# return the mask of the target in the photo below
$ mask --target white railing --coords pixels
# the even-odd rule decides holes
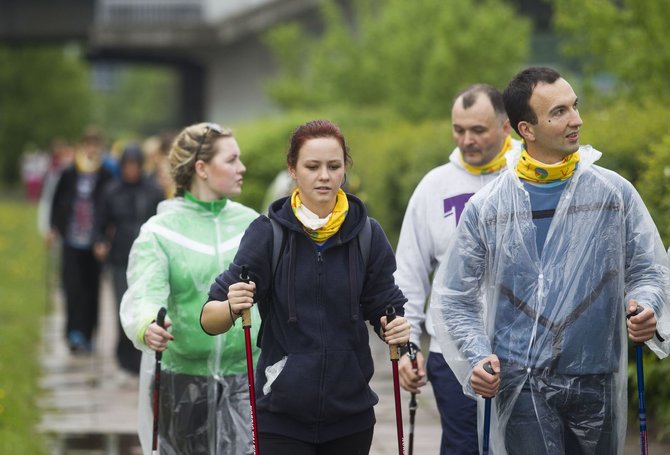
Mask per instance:
[[[222,19],[235,16],[250,10],[258,8],[262,6],[277,2],[282,0],[207,0],[207,10],[210,15],[218,19]]]
[[[206,0],[97,0],[96,15],[96,22],[110,24],[123,24],[188,23],[201,22],[206,20],[205,13],[205,6]]]
[[[96,19],[97,23],[118,24],[186,23],[203,22],[214,22],[239,15],[252,10],[268,5],[281,2],[287,0],[97,0]],[[298,3],[303,0],[291,0]]]

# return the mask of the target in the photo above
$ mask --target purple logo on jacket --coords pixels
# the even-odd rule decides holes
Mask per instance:
[[[458,224],[461,215],[468,200],[472,197],[474,193],[464,193],[443,200],[443,209],[445,218],[455,214],[456,224]]]

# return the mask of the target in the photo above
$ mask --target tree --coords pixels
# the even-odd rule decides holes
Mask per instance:
[[[612,92],[618,97],[624,95],[634,98],[653,98],[666,101],[670,98],[670,87],[667,83],[667,75],[670,71],[670,42],[667,38],[667,29],[670,22],[670,11],[666,2],[639,0],[553,0],[555,13],[554,18],[555,27],[565,36],[563,50],[566,55],[577,59],[581,63],[584,73],[591,78],[608,73],[616,77],[616,90]]]
[[[46,148],[53,137],[75,138],[80,134],[89,118],[90,108],[90,96],[87,67],[81,62],[78,54],[62,47],[46,46],[34,46],[16,47],[0,46],[0,180],[12,184],[18,180],[18,162],[25,148],[30,146]]]
[[[144,65],[118,65],[111,71],[113,75],[111,87],[105,90],[100,90],[95,93],[95,109],[93,114],[94,122],[103,126],[106,134],[109,138],[130,137],[141,135],[152,135],[159,131],[170,128],[174,128],[178,125],[176,117],[179,93],[178,88],[178,80],[174,71],[158,66]]]
[[[502,87],[524,63],[529,53],[530,23],[515,13],[512,7],[500,0],[418,0],[410,2],[403,0],[354,0],[353,25],[349,25],[343,10],[333,1],[326,1],[321,8],[325,29],[321,37],[313,39],[295,24],[282,25],[268,33],[265,40],[275,55],[279,68],[278,76],[267,84],[269,96],[283,108],[302,107],[312,108],[338,104],[357,106],[389,106],[408,119],[449,116],[453,96],[461,89],[475,82],[486,82]]]

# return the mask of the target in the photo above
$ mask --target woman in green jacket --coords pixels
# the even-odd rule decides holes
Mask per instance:
[[[245,229],[258,215],[255,211],[229,199],[240,194],[245,168],[240,159],[240,151],[231,131],[209,122],[188,126],[177,136],[170,152],[169,159],[177,190],[177,197],[160,204],[156,215],[145,223],[130,252],[128,271],[129,288],[124,296],[120,312],[124,331],[137,348],[144,351],[140,392],[140,436],[145,453],[149,453],[152,420],[149,403],[154,351],[163,351],[160,398],[159,447],[161,454],[252,454],[244,333],[240,326],[218,337],[211,337],[200,330],[199,315],[211,282],[233,259]],[[160,307],[168,308],[165,329],[154,321]],[[255,312],[253,327],[257,332],[260,320]]]

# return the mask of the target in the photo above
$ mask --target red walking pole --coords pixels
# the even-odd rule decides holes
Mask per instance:
[[[162,352],[158,350],[155,354],[156,361],[155,366],[154,384],[152,400],[153,408],[153,414],[154,418],[153,423],[152,451],[152,455],[157,455],[158,441],[159,413],[160,387],[160,381],[162,361]],[[158,312],[156,319],[156,323],[163,329],[165,326],[166,307],[161,307]]]
[[[389,345],[390,356],[392,367],[395,403],[397,431],[398,451],[399,455],[404,455],[403,432],[403,425],[399,383],[398,362],[399,358],[400,358],[398,345]],[[390,305],[386,309],[386,320],[387,324],[395,319],[395,308]]]
[[[254,454],[259,455],[256,413],[255,390],[254,383],[253,358],[250,329],[251,329],[251,309],[242,310],[242,324],[245,336],[246,354],[249,390],[252,424],[253,440]],[[246,265],[243,265],[240,275],[240,280],[248,284],[249,280],[248,269]]]

